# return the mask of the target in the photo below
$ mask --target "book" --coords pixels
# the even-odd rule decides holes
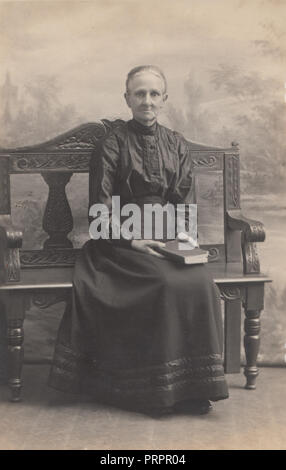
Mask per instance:
[[[190,265],[193,264],[203,264],[208,262],[208,251],[202,249],[198,247],[192,248],[194,247],[186,242],[182,242],[178,240],[173,240],[166,242],[164,247],[157,247],[152,249],[154,249],[163,255],[177,262]]]

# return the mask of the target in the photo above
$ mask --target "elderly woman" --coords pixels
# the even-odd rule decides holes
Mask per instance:
[[[212,401],[228,398],[228,391],[222,364],[222,329],[219,292],[205,265],[183,265],[161,256],[156,249],[163,242],[152,239],[126,239],[122,235],[120,239],[89,240],[82,249],[75,268],[73,293],[60,326],[49,382],[51,386],[65,391],[90,393],[99,401],[142,411],[186,410],[196,413],[208,413]],[[125,99],[133,115],[132,119],[115,128],[96,150],[90,164],[90,207],[97,203],[105,204],[111,210],[113,195],[120,196],[121,205],[134,202],[140,207],[147,203],[171,204],[188,204],[193,202],[192,163],[187,143],[183,136],[159,124],[156,119],[167,98],[167,86],[165,76],[159,68],[154,66],[140,66],[131,70],[127,77]]]

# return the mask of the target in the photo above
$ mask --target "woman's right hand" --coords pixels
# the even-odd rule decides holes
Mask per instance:
[[[145,253],[153,255],[161,258],[165,258],[164,256],[153,249],[153,248],[158,247],[164,247],[165,243],[159,241],[153,240],[147,240],[143,239],[139,240],[133,239],[131,242],[131,247],[136,250]]]

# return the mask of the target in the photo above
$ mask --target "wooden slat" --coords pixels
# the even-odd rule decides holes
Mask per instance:
[[[9,164],[9,157],[7,156],[1,155],[0,158],[0,215],[6,215],[11,213],[10,191],[10,187]]]
[[[236,373],[240,372],[240,359],[241,325],[241,299],[237,299],[232,301],[225,301],[225,319],[224,326],[225,332],[224,336],[225,340],[224,359],[224,367],[226,373]]]
[[[29,173],[29,174],[53,172],[67,172],[67,171],[79,173],[85,173],[89,171],[89,163],[91,152],[89,151],[69,151],[71,152],[57,151],[59,152],[47,153],[26,153],[12,154],[10,157],[10,174],[16,174]]]
[[[7,290],[44,289],[67,288],[71,288],[72,284],[73,268],[66,267],[66,268],[25,269],[21,273],[21,282],[13,284],[0,286],[0,291]]]

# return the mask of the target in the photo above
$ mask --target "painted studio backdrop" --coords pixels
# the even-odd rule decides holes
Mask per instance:
[[[265,308],[262,319],[260,362],[285,364],[286,352],[286,250],[285,241],[286,219],[286,87],[286,2],[277,0],[176,0],[95,0],[91,1],[38,1],[0,2],[0,147],[13,147],[34,144],[49,139],[82,123],[108,119],[129,119],[130,115],[123,97],[126,73],[134,66],[142,64],[156,64],[164,70],[169,84],[169,99],[161,119],[161,123],[181,132],[190,140],[218,146],[229,146],[232,141],[239,142],[241,158],[242,208],[248,217],[260,220],[265,224],[267,241],[258,246],[261,262],[261,270],[273,278],[273,284],[266,286]],[[13,176],[12,180],[13,195],[12,212],[15,223],[25,228],[24,245],[26,249],[40,248],[47,236],[42,230],[40,222],[49,189],[39,175]],[[57,329],[64,305],[59,304],[41,312],[35,306],[29,311],[25,325],[25,357],[43,359],[51,357]],[[69,237],[78,248],[88,238],[87,213],[88,181],[86,175],[74,175],[67,187],[67,194],[73,210],[75,226]],[[212,199],[215,206],[220,197],[221,183],[217,180],[210,191],[201,191],[201,198]]]

